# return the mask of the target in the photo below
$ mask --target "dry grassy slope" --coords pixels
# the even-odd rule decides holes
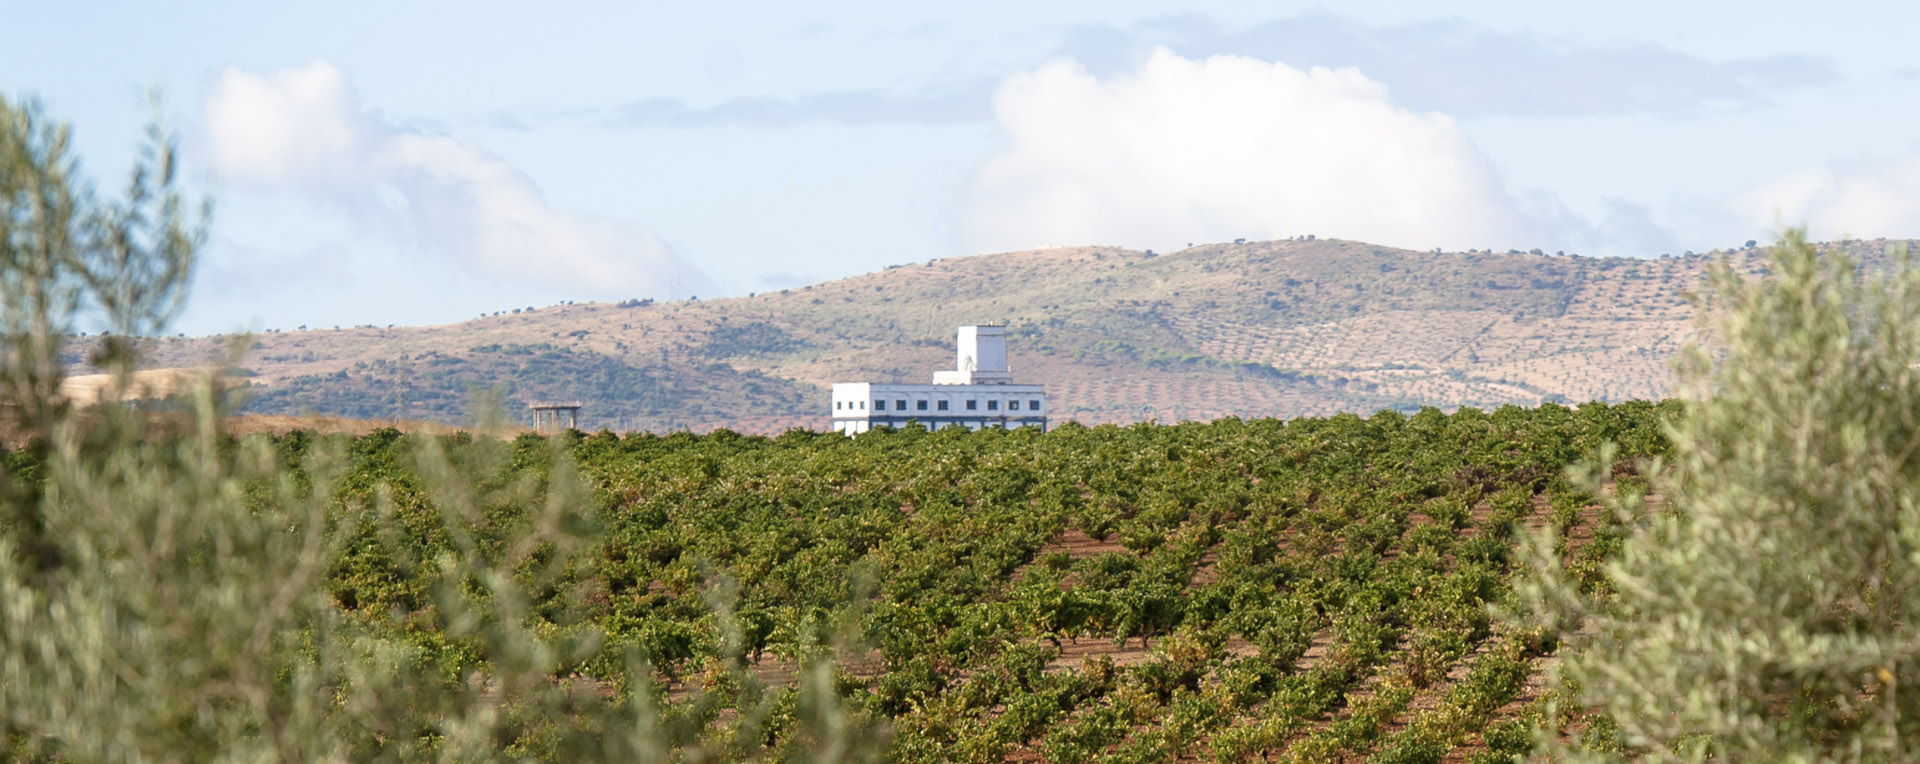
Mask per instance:
[[[1061,248],[944,259],[753,297],[622,308],[611,304],[565,305],[441,326],[300,331],[261,335],[243,363],[258,384],[320,390],[302,404],[330,414],[325,375],[411,385],[434,385],[417,359],[471,358],[484,346],[551,344],[576,360],[588,357],[631,367],[649,379],[717,379],[701,388],[698,415],[622,410],[619,424],[643,428],[728,426],[753,432],[824,424],[824,386],[839,380],[917,381],[950,364],[954,325],[1001,320],[1013,327],[1011,354],[1017,377],[1047,383],[1059,421],[1111,422],[1309,415],[1425,404],[1451,406],[1660,397],[1669,391],[1668,358],[1697,331],[1685,293],[1699,285],[1710,258],[1604,259],[1521,254],[1418,253],[1341,240],[1206,245],[1161,256],[1108,247]],[[560,375],[548,380],[506,380],[510,397],[582,397],[602,411],[618,410],[623,390]],[[223,339],[169,340],[155,350],[156,366],[203,364]],[[1848,242],[1871,261],[1881,259],[1891,242]],[[1731,254],[1746,272],[1758,272],[1760,253]],[[390,411],[391,417],[448,416],[443,411]],[[768,380],[792,380],[791,387],[769,391]]]

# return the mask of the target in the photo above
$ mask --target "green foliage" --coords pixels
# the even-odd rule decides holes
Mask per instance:
[[[593,401],[581,426],[613,428],[623,423],[632,428],[666,430],[723,420],[729,416],[786,414],[818,396],[816,390],[803,384],[717,364],[673,362],[639,364],[591,351],[544,343],[478,346],[458,355],[429,352],[405,358],[376,361],[332,374],[304,376],[246,389],[242,411],[250,413],[304,415],[316,412],[352,418],[377,419],[399,416],[407,419],[460,422],[475,391],[500,387],[499,393],[516,399],[574,400]]]
[[[1670,423],[1671,461],[1649,465],[1653,485],[1672,505],[1654,509],[1622,480],[1621,496],[1610,503],[1625,541],[1601,572],[1608,600],[1587,597],[1592,581],[1564,567],[1550,537],[1535,538],[1528,558],[1540,574],[1523,599],[1542,623],[1558,629],[1571,648],[1561,668],[1576,702],[1605,713],[1609,729],[1635,758],[1670,760],[1907,761],[1920,757],[1920,639],[1912,620],[1920,608],[1920,399],[1920,272],[1910,258],[1888,273],[1862,274],[1844,254],[1819,254],[1792,231],[1773,250],[1769,278],[1749,282],[1723,266],[1712,279],[1718,349],[1688,356],[1686,414]],[[1581,742],[1553,739],[1542,753],[1557,758],[1606,758],[1622,754],[1579,750]],[[1609,471],[1595,465],[1577,475],[1596,494]]]
[[[14,759],[104,761],[872,760],[884,743],[825,659],[829,643],[817,640],[800,653],[805,677],[792,688],[763,687],[741,661],[744,628],[723,577],[711,577],[697,618],[710,638],[711,683],[669,704],[638,646],[608,640],[605,624],[584,619],[585,578],[606,529],[567,452],[578,440],[413,439],[388,430],[351,442],[302,434],[236,441],[220,434],[222,398],[208,381],[189,394],[181,416],[158,416],[109,402],[78,413],[58,396],[67,326],[82,303],[98,310],[117,332],[99,359],[126,389],[135,359],[126,335],[158,330],[178,304],[201,234],[186,224],[172,181],[171,143],[157,130],[123,201],[94,203],[74,176],[63,127],[42,122],[36,109],[0,104],[0,292],[5,298],[0,414],[28,446],[5,454],[0,475],[0,751]]]
[[[388,705],[328,707],[318,736],[355,758],[437,757],[449,729],[480,723],[499,747],[472,744],[463,757],[595,758],[581,747],[621,729],[649,731],[620,745],[653,745],[673,756],[766,760],[861,740],[899,761],[995,760],[1024,749],[1064,760],[1156,760],[1203,754],[1228,762],[1301,745],[1297,758],[1375,750],[1403,757],[1460,745],[1508,699],[1533,663],[1486,620],[1486,607],[1505,596],[1509,523],[1534,506],[1533,477],[1596,426],[1623,427],[1610,406],[1575,410],[1472,412],[1051,431],[879,431],[856,438],[796,431],[773,439],[730,434],[422,439],[387,430],[348,442],[300,434],[215,447],[325,502],[321,575],[275,635],[299,649],[248,655],[349,697],[363,684]],[[1106,507],[1107,540],[1099,550],[1056,550],[1087,506]],[[265,527],[305,528],[272,492],[249,488],[238,505]],[[6,462],[24,476],[67,457],[22,450]],[[207,594],[259,619],[259,597],[213,588]],[[412,739],[362,721],[360,714],[411,719]],[[1450,502],[1466,509],[1443,527],[1428,511]],[[523,689],[507,704],[488,688],[506,683]],[[337,630],[363,652],[336,653]],[[1655,408],[1640,407],[1638,427],[1653,428]],[[275,684],[279,704],[306,696]],[[270,554],[284,567],[299,559],[282,548]]]
[[[110,404],[76,417],[55,398],[64,324],[83,301],[105,307],[123,334],[161,326],[199,238],[180,218],[163,171],[100,215],[45,213],[67,203],[61,133],[11,112],[5,221],[39,226],[9,239],[0,284],[8,289],[8,409],[37,438],[0,461],[0,749],[15,759],[136,760],[997,761],[1037,753],[1055,761],[1164,761],[1178,758],[1435,761],[1480,738],[1488,753],[1516,751],[1517,727],[1495,724],[1555,638],[1490,621],[1489,605],[1511,600],[1515,526],[1592,532],[1589,546],[1565,549],[1573,581],[1555,604],[1644,583],[1600,571],[1600,561],[1657,520],[1631,513],[1588,529],[1587,497],[1600,489],[1555,478],[1569,459],[1611,441],[1625,458],[1666,457],[1668,404],[1513,407],[1154,426],[931,433],[917,427],[846,437],[795,430],[774,439],[733,434],[413,437],[390,429],[359,438],[219,436],[222,399],[206,386],[183,399],[180,417],[157,417]],[[435,406],[496,375],[538,376],[541,396],[648,386],[704,367],[645,369],[550,345],[504,345],[356,370],[369,395],[436,393]],[[1830,614],[1830,634],[1901,615],[1903,541],[1883,539],[1874,573]],[[1829,406],[1867,404],[1875,420],[1906,422],[1892,401],[1911,384],[1884,368]],[[1473,284],[1550,310],[1560,274],[1521,272]],[[133,233],[104,261],[79,254],[85,219]],[[1734,419],[1698,409],[1675,433],[1725,432]],[[1810,441],[1807,459],[1847,457],[1853,435]],[[787,339],[745,326],[734,344],[767,353]],[[131,369],[131,345],[109,345],[110,369]],[[1874,483],[1904,503],[1905,472]],[[1902,700],[1904,689],[1881,684],[1859,697]],[[1391,283],[1363,300],[1415,298]],[[1830,506],[1884,496],[1821,493]],[[757,380],[705,369],[743,390]],[[1867,471],[1878,461],[1832,462]]]
[[[77,161],[68,154],[70,131],[66,125],[47,120],[36,101],[14,103],[0,96],[0,433],[10,426],[44,436],[67,409],[58,385],[68,361],[62,347],[77,310],[87,304],[113,331],[92,361],[117,372],[131,367],[129,336],[159,329],[180,306],[199,245],[204,238],[206,209],[198,222],[187,219],[186,202],[175,189],[174,139],[155,125],[148,129],[148,140],[130,174],[123,199],[100,199],[78,174]]]
[[[784,355],[808,348],[809,344],[794,337],[784,329],[763,321],[755,321],[738,324],[723,324],[710,330],[704,342],[695,349],[695,355],[717,359],[723,359],[746,355]]]

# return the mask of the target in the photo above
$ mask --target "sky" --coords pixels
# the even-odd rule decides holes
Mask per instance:
[[[1192,244],[1313,234],[1416,249],[1523,249],[1640,257],[1730,247],[1802,224],[1818,238],[1920,237],[1920,51],[1906,38],[1920,26],[1920,3],[1667,3],[1166,2],[784,3],[104,3],[7,3],[13,33],[0,49],[0,95],[38,98],[51,115],[74,124],[74,147],[103,196],[120,186],[154,110],[179,139],[188,192],[215,200],[214,222],[178,332],[194,334],[336,325],[436,324],[560,301],[711,298],[787,288],[937,258],[1054,245],[1104,244],[1171,252]]]

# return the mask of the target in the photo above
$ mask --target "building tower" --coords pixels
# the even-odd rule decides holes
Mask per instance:
[[[832,430],[852,435],[880,426],[900,427],[915,421],[933,431],[960,425],[976,431],[985,427],[1038,427],[1044,430],[1048,424],[1044,386],[1031,384],[1014,384],[1007,360],[1006,329],[1002,324],[959,326],[956,342],[956,369],[935,371],[931,384],[846,382],[832,385]]]
[[[933,379],[934,384],[962,385],[1010,384],[1012,380],[1007,361],[1005,327],[1000,325],[959,326],[956,345],[956,369],[951,371],[935,371]]]

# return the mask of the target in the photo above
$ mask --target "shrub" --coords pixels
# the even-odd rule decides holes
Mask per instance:
[[[829,664],[810,661],[795,692],[763,692],[743,666],[741,630],[725,594],[708,598],[727,671],[718,686],[740,688],[738,735],[710,728],[719,702],[706,695],[669,710],[637,652],[616,652],[590,625],[576,621],[566,589],[597,530],[594,504],[565,457],[572,438],[514,444],[488,439],[413,439],[389,430],[349,444],[309,437],[230,439],[220,434],[223,398],[210,379],[193,390],[180,417],[113,403],[130,386],[136,337],[159,332],[180,303],[203,232],[173,188],[172,141],[156,127],[124,200],[97,201],[75,177],[63,127],[45,122],[35,106],[0,103],[0,418],[32,446],[6,455],[0,475],[0,750],[12,758],[96,761],[637,760],[744,758],[771,753],[762,725],[776,719],[794,731],[781,753],[799,761],[872,759],[886,740],[843,704]],[[97,359],[119,379],[108,402],[79,413],[59,396],[63,341],[80,304],[95,306],[114,330]],[[329,590],[328,577],[367,573],[346,583],[383,607],[354,607]],[[583,668],[611,664],[625,670],[585,674]]]
[[[1655,512],[1632,490],[1608,502],[1631,534],[1603,572],[1614,595],[1602,604],[1583,595],[1579,580],[1562,569],[1550,537],[1536,537],[1527,553],[1540,579],[1523,589],[1524,599],[1570,646],[1561,668],[1578,702],[1605,712],[1635,755],[1656,759],[1912,761],[1920,757],[1920,566],[1920,373],[1920,269],[1904,257],[1891,273],[1863,275],[1844,254],[1819,255],[1796,230],[1774,247],[1770,279],[1743,281],[1722,261],[1711,277],[1718,352],[1693,351],[1681,369],[1687,395],[1685,413],[1670,422],[1672,462],[1650,466],[1654,490],[1670,498],[1671,509]],[[1579,751],[1577,741],[1550,740],[1542,753],[1558,758],[1608,758],[1615,754]],[[1596,494],[1610,457],[1576,474]]]

